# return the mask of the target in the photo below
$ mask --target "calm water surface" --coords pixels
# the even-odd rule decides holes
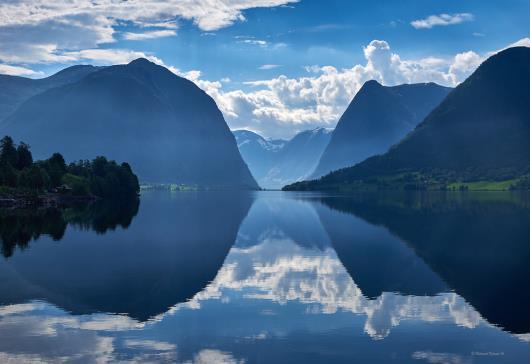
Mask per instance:
[[[145,192],[139,203],[116,206],[101,204],[62,211],[0,211],[0,231],[3,257],[0,261],[0,362],[129,362],[252,363],[334,363],[529,363],[530,359],[530,201],[526,195],[473,193],[346,196],[271,192],[249,193],[189,193]]]

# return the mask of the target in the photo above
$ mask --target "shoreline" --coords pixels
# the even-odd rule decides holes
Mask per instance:
[[[25,195],[19,196],[8,195],[0,196],[0,208],[12,208],[17,209],[17,208],[40,207],[66,207],[81,203],[90,203],[101,199],[93,195],[85,196],[71,196],[51,193],[35,196],[29,196]]]

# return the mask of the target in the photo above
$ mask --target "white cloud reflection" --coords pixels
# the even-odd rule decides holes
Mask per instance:
[[[429,322],[447,321],[466,328],[476,328],[482,321],[480,314],[455,293],[444,293],[434,296],[405,296],[395,293],[384,293],[374,301],[366,298],[350,276],[332,248],[321,251],[304,248],[289,239],[264,240],[260,245],[242,249],[233,247],[214,281],[203,291],[197,294],[191,301],[173,308],[173,313],[185,307],[191,309],[200,309],[203,301],[222,299],[230,290],[243,292],[246,299],[267,300],[283,305],[292,301],[298,301],[311,307],[310,312],[314,314],[332,314],[340,311],[344,311],[366,316],[364,332],[374,339],[382,339],[389,335],[393,327],[397,326],[404,320],[413,320]]]

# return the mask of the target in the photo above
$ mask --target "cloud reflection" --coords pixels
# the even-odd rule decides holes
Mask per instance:
[[[447,321],[466,328],[476,328],[481,322],[480,314],[455,293],[444,293],[434,296],[404,296],[397,293],[385,293],[373,300],[366,298],[350,276],[331,247],[322,251],[304,248],[289,239],[264,240],[260,245],[247,248],[232,248],[223,266],[215,279],[204,291],[199,293],[190,301],[175,309],[186,307],[192,309],[201,309],[201,302],[221,299],[231,291],[241,292],[246,299],[267,300],[283,305],[291,301],[297,301],[312,307],[308,313],[317,314],[332,314],[342,310],[366,317],[364,331],[373,339],[382,339],[389,335],[391,329],[404,320],[418,320],[428,322]]]

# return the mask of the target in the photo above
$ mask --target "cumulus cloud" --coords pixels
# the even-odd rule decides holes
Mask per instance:
[[[310,65],[305,67],[308,76],[293,78],[283,75],[270,79],[245,82],[246,89],[224,91],[222,82],[202,80],[200,72],[195,71],[191,74],[176,73],[190,79],[214,98],[232,129],[249,129],[272,138],[288,138],[300,131],[316,127],[333,127],[357,92],[367,80],[376,80],[387,87],[405,83],[416,83],[433,82],[446,86],[454,87],[463,81],[488,57],[504,49],[517,46],[530,46],[530,38],[523,38],[501,49],[481,54],[471,51],[465,51],[449,57],[429,57],[418,59],[405,59],[391,49],[390,44],[383,40],[374,40],[362,49],[366,63],[354,65],[350,68],[341,69],[331,66]],[[260,69],[267,69],[274,65],[263,65]]]
[[[414,28],[419,29],[428,29],[432,28],[436,26],[444,26],[460,24],[460,23],[472,21],[474,20],[474,15],[470,13],[459,13],[455,14],[447,14],[431,15],[426,18],[412,21],[411,24]]]
[[[293,78],[283,75],[272,79],[247,82],[245,90],[224,91],[221,82],[201,80],[200,73],[194,73],[190,79],[214,98],[224,114],[230,126],[234,129],[248,128],[272,137],[289,137],[302,130],[320,126],[334,126],[349,103],[365,82],[373,79],[388,86],[406,83],[434,82],[448,86],[455,86],[461,82],[483,61],[484,57],[472,51],[460,53],[450,58],[431,57],[420,59],[404,59],[392,50],[388,42],[381,40],[372,40],[363,50],[366,61],[343,70],[332,66],[306,66],[308,76]]]
[[[455,56],[452,64],[449,69],[449,73],[453,79],[453,83],[457,83],[459,81],[464,79],[476,69],[483,61],[483,57],[472,51],[460,53]]]
[[[183,19],[191,21],[203,31],[210,31],[229,26],[235,22],[245,20],[243,12],[248,9],[260,7],[273,7],[299,1],[297,0],[170,0],[166,1],[150,0],[141,1],[137,0],[125,1],[101,0],[96,2],[91,0],[59,0],[51,2],[46,0],[19,0],[0,3],[0,61],[11,63],[67,62],[62,52],[94,48],[102,44],[115,42],[116,27],[124,24],[148,30],[141,32],[132,32],[124,34],[127,39],[137,40],[174,35],[177,26],[176,19]]]

